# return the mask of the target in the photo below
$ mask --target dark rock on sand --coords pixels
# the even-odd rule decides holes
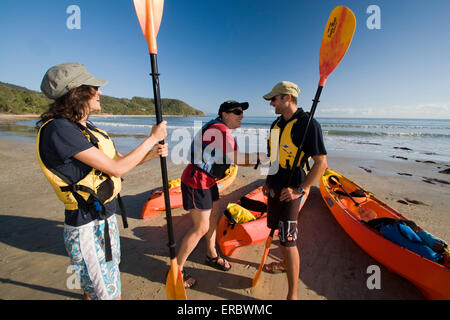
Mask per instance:
[[[372,170],[361,166],[358,167],[364,170],[369,173],[372,173]]]
[[[421,181],[431,184],[435,184],[435,183],[427,178],[425,178]]]
[[[379,143],[366,142],[358,141],[360,142],[356,142],[356,144],[360,144],[371,145],[382,145]]]
[[[420,201],[416,200],[412,200],[408,198],[405,198],[406,201],[413,204],[420,205],[426,205],[426,204]]]
[[[396,155],[390,157],[404,160],[408,160],[408,158],[400,156],[394,156]]]
[[[418,160],[414,160],[417,162],[419,162],[427,164],[436,164],[436,162],[430,160],[424,161]]]
[[[425,179],[422,181],[429,183],[434,184],[434,182],[438,182],[438,183],[450,185],[450,181],[448,181],[440,179],[424,177],[421,178]]]
[[[412,176],[412,174],[406,173],[396,173],[399,175],[408,176]]]
[[[394,149],[404,150],[408,151],[412,151],[412,149],[405,147],[394,147]]]

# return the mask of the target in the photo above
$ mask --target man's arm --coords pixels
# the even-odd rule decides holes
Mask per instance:
[[[305,180],[299,185],[304,189],[305,194],[308,195],[310,191],[311,186],[315,184],[320,178],[327,167],[327,159],[326,155],[317,155],[312,157],[314,162],[313,166],[306,176]],[[302,195],[297,189],[289,188],[284,188],[281,193],[280,198],[281,201],[290,201],[298,198]]]
[[[254,166],[259,158],[260,162],[265,163],[268,159],[265,153],[259,152],[261,153],[242,153],[237,150],[232,153],[227,154],[228,157],[234,159],[233,162],[238,165],[241,166],[245,167]]]

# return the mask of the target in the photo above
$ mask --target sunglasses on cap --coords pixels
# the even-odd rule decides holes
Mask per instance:
[[[234,110],[224,111],[227,113],[232,113],[236,115],[241,115],[243,114],[243,110],[239,109],[232,109]]]

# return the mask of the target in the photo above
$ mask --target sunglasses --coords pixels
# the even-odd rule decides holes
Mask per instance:
[[[224,111],[227,113],[232,113],[236,115],[241,115],[243,114],[243,110],[239,109],[233,109],[235,110]]]
[[[270,99],[271,102],[275,102],[276,101],[278,96],[279,96],[281,95],[277,95],[273,97]]]

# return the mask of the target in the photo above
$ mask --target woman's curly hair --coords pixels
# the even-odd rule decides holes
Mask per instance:
[[[41,115],[39,120],[36,124],[36,128],[38,129],[46,122],[51,119],[64,118],[72,122],[77,122],[84,118],[89,109],[88,102],[96,93],[98,88],[87,85],[83,85],[71,90],[63,96],[57,99],[49,106],[49,110]]]

